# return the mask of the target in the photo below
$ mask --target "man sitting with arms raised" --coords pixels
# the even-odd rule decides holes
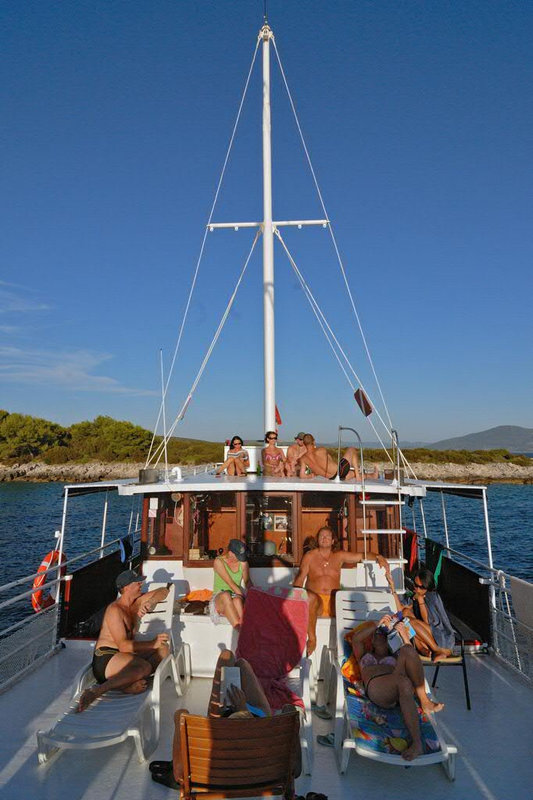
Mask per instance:
[[[142,594],[141,585],[145,578],[136,574],[133,570],[126,570],[119,574],[116,580],[116,587],[120,594],[119,598],[108,606],[105,612],[100,633],[96,644],[92,664],[93,672],[98,684],[87,689],[81,694],[78,704],[78,711],[83,711],[95,700],[106,692],[113,689],[132,694],[141,693],[147,689],[147,678],[169,653],[168,634],[159,634],[152,640],[134,641],[134,632],[139,619],[168,596],[168,588],[162,588]]]
[[[318,616],[331,617],[335,616],[334,594],[340,587],[341,568],[345,565],[356,564],[364,560],[364,554],[339,550],[337,541],[331,529],[327,527],[323,527],[318,531],[317,538],[318,547],[309,551],[303,556],[299,571],[293,585],[297,587],[305,587],[309,595],[309,614],[307,654],[311,655],[316,647],[316,621]],[[384,568],[389,565],[385,558],[379,554],[367,552],[366,559],[375,561]]]

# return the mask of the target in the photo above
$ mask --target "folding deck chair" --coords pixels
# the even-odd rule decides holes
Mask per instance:
[[[449,779],[454,780],[456,747],[446,744],[439,730],[437,720],[421,713],[420,717],[424,754],[407,763],[401,756],[401,750],[405,749],[407,732],[399,709],[382,709],[367,699],[361,682],[356,681],[352,683],[344,677],[342,668],[349,655],[345,637],[348,632],[367,620],[376,620],[390,611],[390,593],[382,591],[360,590],[342,590],[336,593],[337,655],[335,666],[336,681],[334,743],[338,767],[341,774],[346,771],[351,750],[355,750],[359,755],[393,765],[418,767],[440,763]]]
[[[94,749],[119,743],[130,737],[134,739],[139,759],[142,763],[154,751],[159,741],[160,725],[160,692],[163,681],[168,677],[172,678],[178,695],[182,694],[184,684],[188,681],[185,651],[183,645],[178,653],[174,656],[171,636],[174,586],[170,586],[168,597],[142,618],[139,633],[140,638],[153,638],[159,633],[168,631],[171,643],[171,652],[158,666],[153,676],[151,688],[146,692],[134,695],[116,691],[107,692],[96,700],[82,713],[77,712],[78,701],[82,691],[96,683],[91,664],[84,667],[76,677],[69,706],[50,730],[37,732],[39,762],[43,764],[62,749]],[[150,584],[149,590],[166,587],[166,584]],[[180,674],[179,663],[183,668],[183,680]]]
[[[180,730],[183,773],[181,799],[240,797],[280,795],[289,800],[294,796],[293,758],[294,740],[298,733],[298,714],[295,712],[267,718],[230,722],[225,719],[212,719],[184,714],[180,720]]]

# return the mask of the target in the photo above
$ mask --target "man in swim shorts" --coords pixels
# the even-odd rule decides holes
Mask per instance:
[[[134,633],[139,619],[168,596],[168,588],[162,588],[142,594],[141,587],[144,577],[138,575],[132,570],[125,570],[117,576],[116,584],[120,597],[108,606],[105,612],[100,633],[95,648],[92,665],[94,675],[98,683],[83,692],[78,703],[78,711],[83,711],[100,696],[110,690],[115,689],[134,694],[145,691],[147,687],[147,678],[169,652],[168,634],[160,634],[151,640],[134,641]]]
[[[341,568],[346,564],[356,564],[362,561],[364,557],[364,553],[354,553],[336,549],[336,543],[334,535],[330,528],[322,527],[317,534],[317,541],[318,547],[306,553],[303,557],[298,574],[293,584],[296,587],[305,587],[309,595],[309,615],[307,652],[310,656],[316,647],[316,621],[318,617],[333,617],[335,613],[335,593],[340,587]],[[382,556],[372,552],[367,552],[366,559],[375,561],[384,568],[388,561]]]

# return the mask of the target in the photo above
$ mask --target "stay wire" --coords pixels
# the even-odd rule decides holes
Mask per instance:
[[[328,219],[328,227],[341,272],[363,343],[364,347],[383,405],[389,424],[390,429],[393,427],[392,422],[377,373],[374,365],[356,306],[348,281],[346,273],[337,243],[332,224],[327,212],[326,208],[306,144],[294,103],[288,84],[275,40],[273,40],[273,44],[282,77],[288,96],[302,144],[323,212],[325,218]]]
[[[224,161],[205,229],[185,309],[167,379],[148,455],[146,465],[150,462],[160,420],[162,415],[168,389],[181,342],[193,295],[196,286],[200,265],[202,260],[210,225],[218,199],[239,122],[260,43],[260,38],[258,38],[245,83]]]

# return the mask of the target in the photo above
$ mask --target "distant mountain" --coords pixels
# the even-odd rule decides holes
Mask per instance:
[[[443,450],[480,450],[505,449],[514,453],[533,453],[533,429],[516,426],[498,426],[487,430],[459,437],[443,440],[427,446],[432,449]]]

